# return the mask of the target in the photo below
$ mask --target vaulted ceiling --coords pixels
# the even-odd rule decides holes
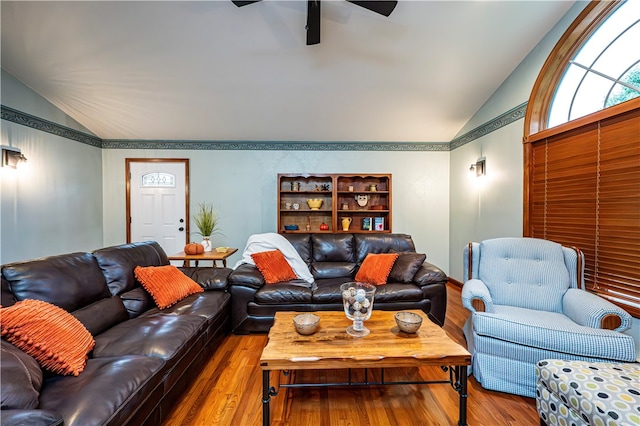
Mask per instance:
[[[570,1],[401,1],[388,19],[343,0],[322,0],[322,43],[310,47],[305,44],[306,1],[264,1],[239,8],[230,1],[96,1],[74,2],[1,1],[2,30],[1,67],[103,139],[287,141],[445,142],[452,139],[522,60],[574,3]]]

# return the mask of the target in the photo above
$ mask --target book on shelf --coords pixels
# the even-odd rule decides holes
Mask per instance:
[[[362,219],[362,230],[365,230],[370,231],[373,229],[372,226],[372,218],[370,217],[366,217]]]
[[[372,228],[376,231],[384,231],[384,217],[375,217],[374,220],[374,228]]]

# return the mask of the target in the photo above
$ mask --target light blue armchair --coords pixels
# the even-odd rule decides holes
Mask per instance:
[[[609,302],[583,289],[584,256],[579,250],[565,247],[551,241],[529,238],[498,238],[470,244],[464,249],[464,268],[467,278],[462,290],[462,303],[471,313],[463,328],[472,360],[471,372],[484,388],[535,398],[536,388],[535,367],[539,360],[551,358],[567,360],[618,362],[635,361],[635,347],[632,337],[620,332],[630,328],[632,319],[628,313]]]

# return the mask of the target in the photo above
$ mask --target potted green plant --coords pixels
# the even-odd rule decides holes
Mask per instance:
[[[204,246],[205,252],[212,251],[212,245],[210,239],[212,235],[218,232],[219,228],[219,222],[217,213],[212,204],[206,203],[199,203],[197,211],[193,216],[194,225],[199,229],[196,233],[203,237],[202,245]]]

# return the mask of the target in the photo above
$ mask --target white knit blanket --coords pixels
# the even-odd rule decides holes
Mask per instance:
[[[288,240],[281,235],[276,233],[265,233],[261,234],[254,234],[249,237],[241,259],[235,265],[233,269],[237,268],[243,264],[250,264],[256,266],[250,254],[273,250],[280,250],[295,273],[297,277],[311,284],[314,283],[314,279],[307,266],[293,246]]]

